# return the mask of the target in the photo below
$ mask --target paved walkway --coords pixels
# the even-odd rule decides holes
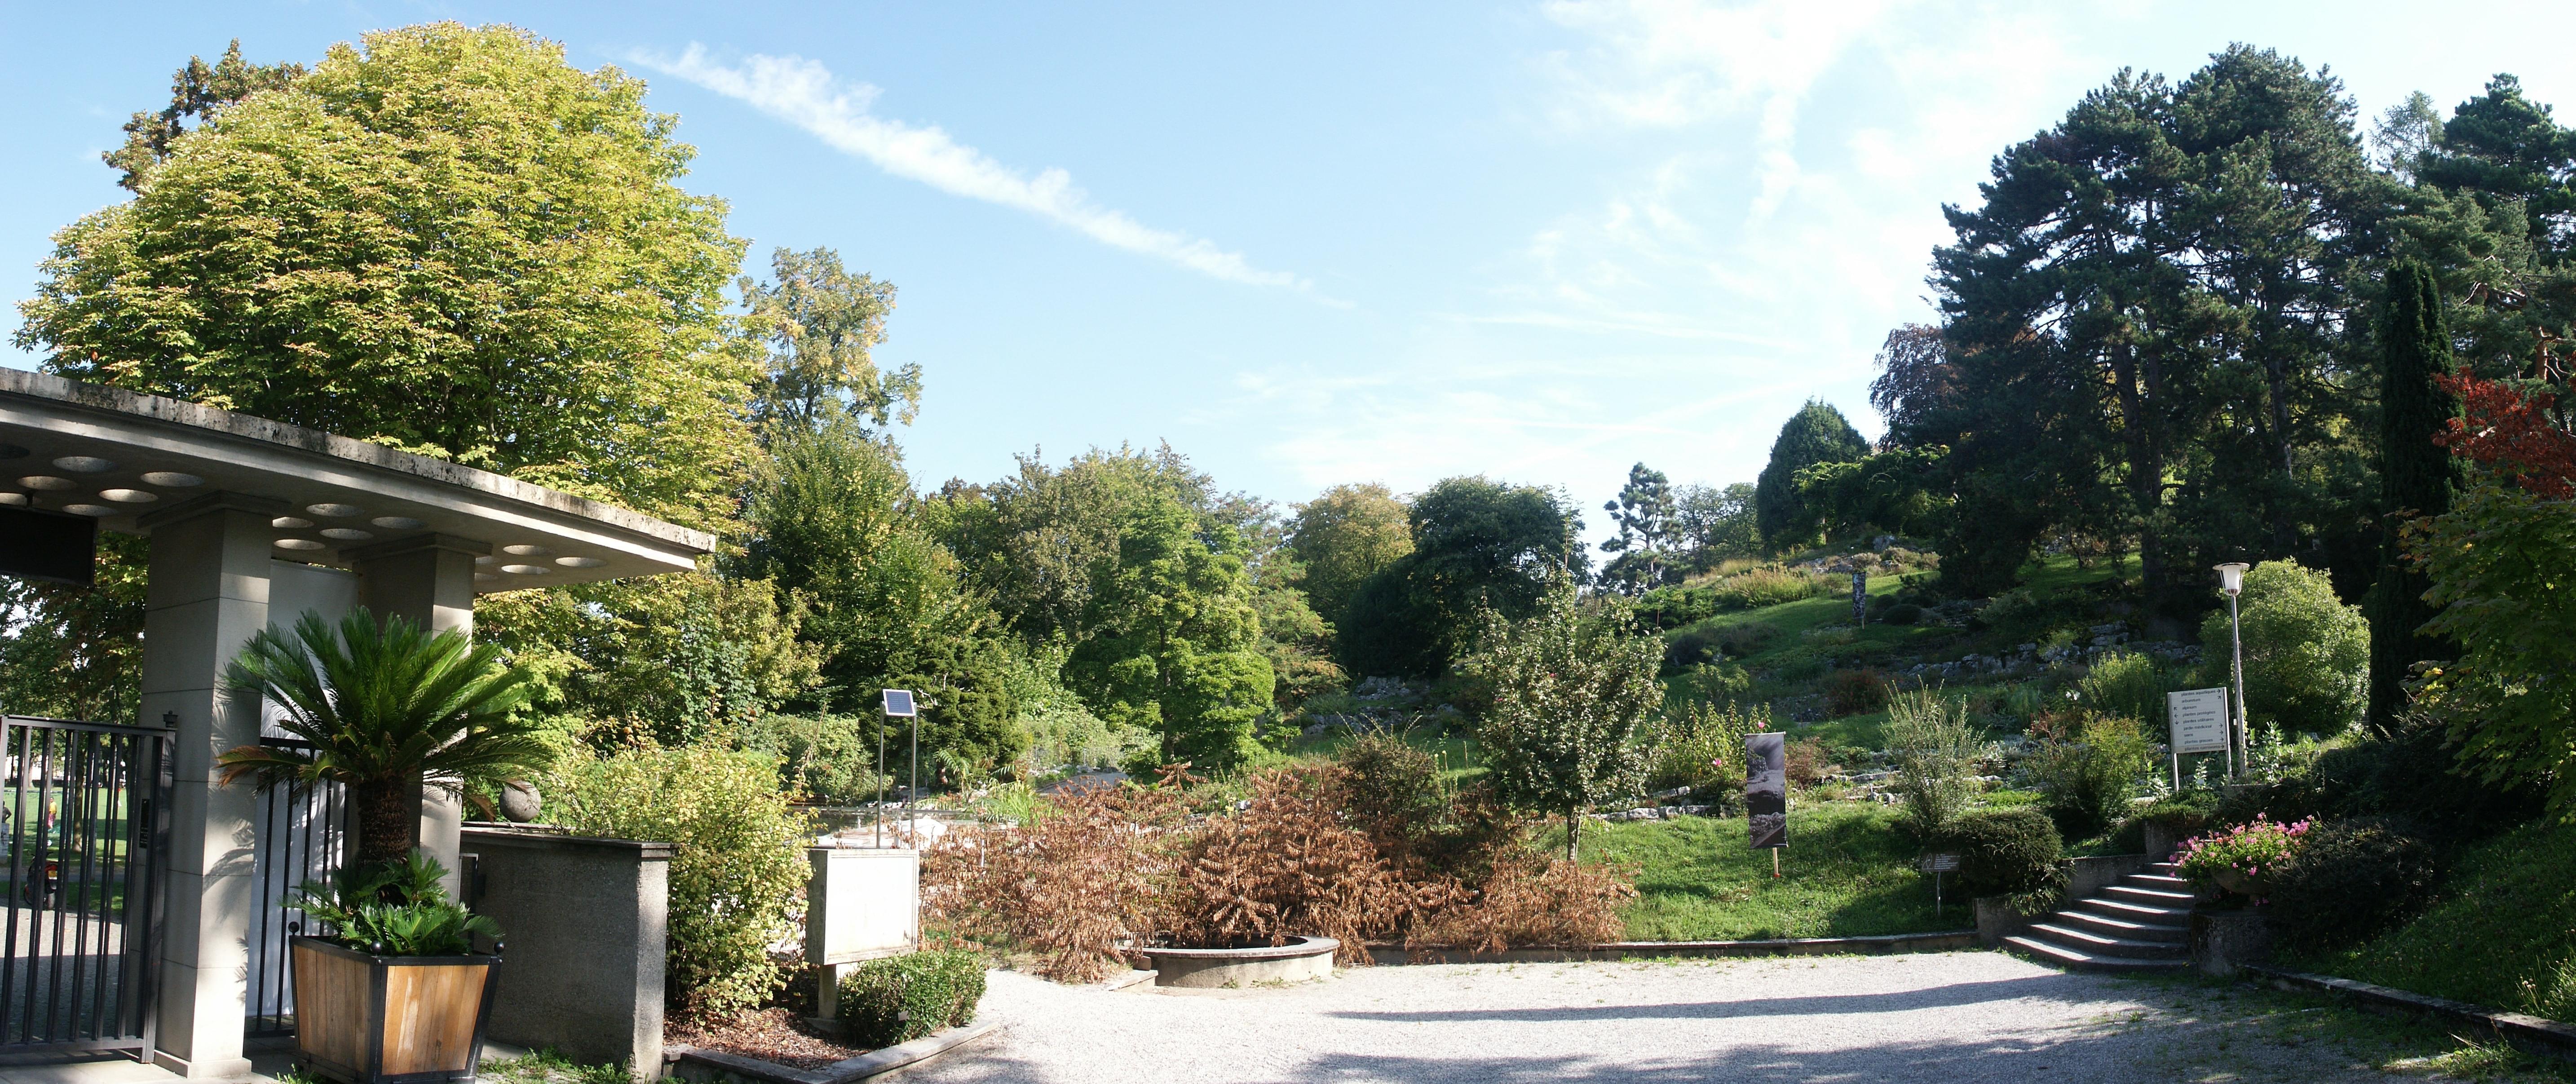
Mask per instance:
[[[1441,1082],[1631,1081],[1985,1081],[2396,1080],[2365,1068],[2337,1042],[2283,1028],[2278,1002],[2248,1003],[2244,989],[2168,985],[2056,971],[1996,952],[1774,960],[1369,967],[1297,987],[1220,991],[1067,989],[1013,973],[994,973],[982,1018],[1006,1022],[1003,1035],[908,1074],[924,1084],[1360,1081]]]

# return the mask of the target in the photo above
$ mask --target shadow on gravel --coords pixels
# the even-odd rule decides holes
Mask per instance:
[[[2098,1000],[2098,992],[2085,990],[2057,975],[1955,984],[1899,992],[1681,1003],[1550,1008],[1393,1011],[1335,1011],[1318,1014],[1330,1018],[1421,1023],[1476,1021],[1589,1021],[1631,1019],[1699,1019],[1899,1012],[2028,999],[2082,1001]],[[2061,989],[2066,997],[2051,997]]]
[[[2082,1038],[2043,1047],[1961,1042],[1894,1043],[1842,1051],[1791,1051],[1769,1044],[1744,1044],[1698,1056],[1670,1057],[1603,1055],[1560,1057],[1419,1058],[1325,1055],[1298,1067],[1288,1079],[1308,1081],[1379,1081],[1427,1084],[1561,1081],[1648,1084],[1717,1081],[2146,1081],[2156,1077],[2134,1074],[2125,1062],[2135,1048],[2094,1048]]]

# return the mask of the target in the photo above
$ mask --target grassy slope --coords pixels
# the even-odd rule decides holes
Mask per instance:
[[[1915,849],[1892,829],[1893,811],[1873,804],[1839,804],[1793,810],[1780,880],[1773,880],[1770,854],[1750,849],[1745,820],[1700,818],[1587,826],[1584,836],[1583,860],[1631,863],[1641,867],[1636,883],[1640,896],[1626,910],[1628,938],[1639,940],[1694,940],[1850,936],[1960,929],[1974,924],[1963,899],[1950,899],[1939,917],[1934,914],[1933,886],[1911,866]]]
[[[2467,850],[2446,879],[2436,903],[2418,919],[2358,948],[2301,961],[2297,965],[2336,975],[2417,992],[2567,1020],[2576,1019],[2576,827],[2538,822]]]

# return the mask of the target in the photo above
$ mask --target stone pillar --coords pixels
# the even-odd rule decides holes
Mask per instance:
[[[500,924],[506,949],[497,1003],[491,1011],[489,1033],[494,1040],[530,1047],[551,1047],[584,1064],[622,1064],[641,1082],[661,1076],[667,930],[668,864],[675,848],[667,843],[572,837],[521,829],[477,827],[463,834],[479,870],[473,909]]]
[[[273,518],[287,511],[283,502],[217,491],[140,517],[150,543],[140,708],[146,722],[175,714],[174,781],[155,1062],[187,1077],[237,1077],[251,1070],[243,1054],[248,940],[253,894],[255,792],[250,786],[218,787],[212,783],[215,755],[259,740],[261,705],[256,695],[240,696],[223,689],[223,673],[245,644],[267,625]]]
[[[489,544],[446,535],[433,534],[342,551],[360,576],[359,602],[381,619],[396,616],[408,617],[434,632],[455,630],[472,635],[474,558],[490,553]],[[446,883],[452,895],[459,891],[462,806],[456,797],[431,790],[421,798],[420,845],[450,873]]]

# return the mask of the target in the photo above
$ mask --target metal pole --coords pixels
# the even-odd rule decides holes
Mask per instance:
[[[2229,597],[2233,656],[2232,669],[2236,704],[2235,719],[2231,728],[2229,774],[2231,779],[2237,778],[2240,764],[2237,747],[2244,742],[2247,722],[2243,672],[2241,630],[2239,619],[2237,594],[2231,593]]]
[[[887,783],[885,756],[885,732],[887,728],[885,718],[880,715],[877,767],[878,785],[875,805],[871,812],[876,831],[876,844],[879,849],[884,848],[883,800]]]
[[[908,787],[905,819],[907,833],[916,832],[916,822],[912,807],[917,800],[918,786],[918,752],[920,720],[926,706],[916,703],[912,719],[909,776],[910,782]],[[918,849],[917,837],[906,840],[912,849]]]

